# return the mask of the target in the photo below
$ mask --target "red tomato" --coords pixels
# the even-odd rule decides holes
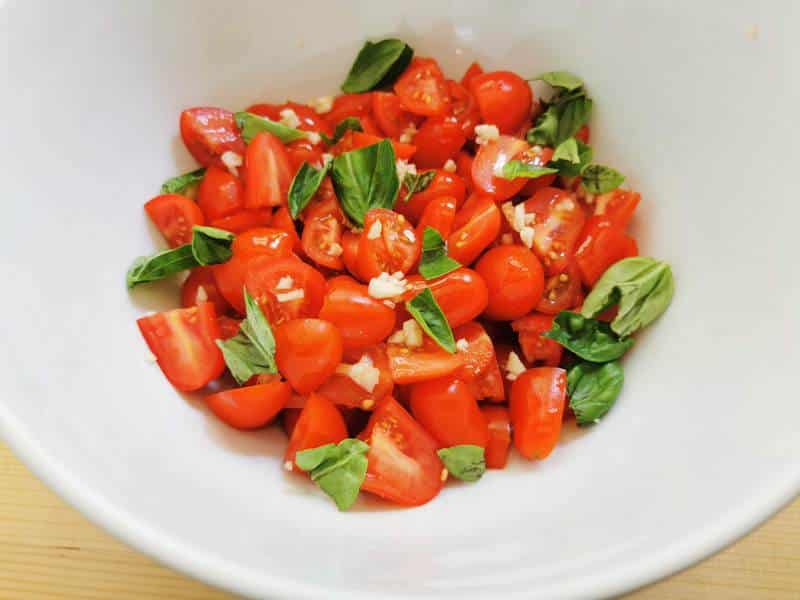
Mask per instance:
[[[418,238],[423,239],[425,229],[429,227],[436,229],[443,238],[447,239],[452,229],[456,214],[456,208],[457,204],[455,198],[448,196],[441,196],[430,201],[424,210],[416,228]]]
[[[209,267],[197,267],[192,269],[188,277],[184,282],[181,289],[181,305],[186,308],[200,304],[202,302],[210,302],[214,305],[216,313],[222,315],[230,309],[230,305],[220,293],[215,282],[212,271]]]
[[[563,347],[553,340],[541,336],[551,329],[555,315],[532,313],[511,323],[512,329],[518,333],[519,343],[526,363],[531,365],[538,364],[550,367],[557,367],[560,363],[563,353]]]
[[[395,310],[389,307],[382,302],[369,296],[367,286],[359,283],[346,275],[331,279],[328,283],[328,290],[319,314],[320,318],[331,322],[339,329],[344,347],[349,350],[371,346],[387,338],[394,328],[395,322]]]
[[[481,66],[478,62],[472,62],[461,79],[461,85],[465,87],[465,88],[469,88],[473,78],[484,73],[484,72]]]
[[[566,396],[566,370],[558,368],[541,367],[525,370],[512,384],[510,401],[510,413],[514,432],[513,437],[514,445],[523,456],[529,459],[544,459],[549,455],[555,446],[560,435]]]
[[[392,379],[397,384],[407,384],[430,380],[449,375],[460,369],[463,363],[461,357],[457,354],[451,354],[440,348],[431,344],[414,351],[404,346],[390,344],[387,349]]]
[[[417,150],[414,156],[414,163],[421,168],[441,168],[447,160],[455,156],[467,140],[460,124],[451,117],[431,117],[427,118],[413,139]]]
[[[524,203],[526,215],[535,215],[535,221],[529,225],[534,228],[533,250],[542,262],[547,275],[559,274],[568,268],[578,239],[583,228],[585,216],[574,195],[563,190],[548,187],[538,191]]]
[[[473,194],[467,201],[456,216],[454,223],[454,230],[448,238],[448,254],[463,265],[469,265],[497,238],[500,232],[502,219],[500,212],[492,198],[488,196],[481,196]]]
[[[607,221],[612,225],[621,229],[625,229],[629,224],[641,198],[640,193],[617,189],[605,194],[599,195],[594,197],[594,215],[589,221]]]
[[[360,238],[358,254],[358,271],[366,279],[377,277],[382,272],[393,273],[398,272],[407,273],[417,263],[421,250],[421,242],[409,221],[403,216],[389,209],[375,208],[368,211],[364,219],[364,234]]]
[[[407,110],[418,115],[430,116],[443,115],[447,112],[449,105],[449,96],[444,77],[436,61],[432,59],[415,57],[407,69],[394,85],[394,90]]]
[[[297,452],[321,446],[330,443],[337,443],[348,437],[348,432],[343,417],[331,401],[317,394],[311,394],[291,429],[290,437],[285,455],[285,461],[290,466],[296,466],[295,460]]]
[[[177,194],[163,194],[155,197],[147,202],[144,207],[150,219],[159,230],[170,246],[174,248],[191,242],[193,225],[205,225],[203,213],[196,203],[187,197]]]
[[[489,438],[485,452],[485,460],[487,468],[494,469],[503,469],[506,465],[509,453],[511,441],[511,431],[510,416],[508,411],[505,407],[491,406],[481,408],[482,413],[488,424]]]
[[[211,221],[225,217],[237,212],[243,208],[243,192],[240,180],[226,170],[211,165],[207,170],[198,187],[196,201],[206,218]]]
[[[385,135],[389,137],[396,138],[400,137],[406,129],[417,126],[421,121],[421,117],[405,110],[399,98],[394,93],[380,92],[374,92],[372,95],[372,110],[377,124]]]
[[[471,139],[475,137],[474,127],[481,123],[481,116],[477,103],[472,95],[460,84],[452,80],[448,80],[448,89],[451,100],[451,118],[455,119],[464,135],[467,138]]]
[[[280,106],[275,104],[267,103],[258,103],[248,107],[245,112],[247,112],[273,120],[280,120]]]
[[[473,187],[472,176],[472,169],[474,158],[472,155],[464,151],[460,151],[455,159],[456,165],[456,172],[462,179],[465,183],[467,191],[471,192]]]
[[[245,156],[244,167],[245,207],[251,209],[286,205],[288,189],[292,179],[292,172],[290,163],[284,147],[278,138],[268,132],[259,132],[252,140],[248,146]]]
[[[477,401],[469,385],[458,379],[450,377],[413,384],[411,391],[410,404],[413,416],[437,441],[443,447],[448,447],[465,444],[481,446],[485,448],[488,441],[488,425],[478,406]]]
[[[288,384],[279,380],[275,380],[268,383],[260,384],[224,391],[207,396],[205,401],[214,414],[222,421],[235,428],[244,430],[255,429],[262,427],[269,423],[287,403],[291,395],[291,389]]]
[[[350,130],[346,132],[336,145],[329,151],[335,156],[347,152],[376,144],[386,138],[378,135],[355,131]],[[397,159],[410,159],[416,151],[416,146],[409,144],[401,143],[390,139]]]
[[[508,199],[520,192],[527,182],[526,178],[518,178],[510,180],[495,175],[501,171],[505,164],[514,159],[521,160],[530,147],[526,142],[518,138],[504,135],[497,139],[481,145],[472,164],[471,178],[476,188],[484,193],[493,195],[498,202]]]
[[[301,408],[290,408],[286,407],[283,411],[281,422],[282,427],[288,438],[290,438],[293,432],[301,412]]]
[[[624,233],[621,228],[613,226],[607,221],[593,221],[588,228],[584,230],[575,258],[584,284],[588,287],[592,287],[608,268],[615,263],[624,258],[638,255],[638,246],[635,240]]]
[[[485,281],[489,291],[489,303],[484,313],[488,318],[498,320],[509,320],[518,318],[530,312],[541,300],[544,287],[544,275],[540,262],[530,250],[520,245],[501,245],[491,249],[482,256],[475,268]]]
[[[217,318],[221,339],[228,339],[238,334],[240,326],[240,320],[224,315],[219,315]]]
[[[292,252],[292,240],[286,232],[280,229],[263,227],[250,229],[236,236],[232,245],[232,250],[235,255],[246,257],[263,255],[268,256],[289,256]]]
[[[294,319],[274,327],[274,333],[276,350],[275,358],[279,371],[287,380],[294,390],[301,394],[307,394],[317,389],[336,369],[342,358],[342,340],[337,328],[331,323],[318,319]]]
[[[472,383],[476,397],[481,400],[487,400],[493,402],[504,402],[506,397],[505,390],[505,383],[496,355],[491,360],[487,369],[479,375]]]
[[[581,141],[586,144],[589,144],[590,138],[590,129],[588,125],[583,125],[576,134],[575,138]]]
[[[566,310],[575,306],[581,293],[581,282],[580,273],[575,263],[571,262],[565,271],[557,275],[553,275],[546,280],[541,300],[536,306],[536,310],[543,313],[554,315],[561,311]]]
[[[438,169],[429,186],[422,191],[414,194],[406,201],[406,192],[403,186],[393,209],[403,215],[413,223],[417,224],[425,208],[433,199],[443,196],[455,198],[457,208],[463,204],[466,193],[466,187],[464,181],[457,175]]]
[[[394,386],[389,367],[388,357],[384,344],[378,345],[356,351],[346,351],[344,360],[349,363],[354,364],[362,361],[365,355],[372,363],[373,367],[379,369],[379,379],[372,391],[368,391],[357,383],[347,374],[334,373],[317,389],[317,393],[323,395],[339,406],[346,406],[370,411],[378,401],[391,394]]]
[[[270,209],[257,209],[255,210],[243,210],[222,218],[214,220],[209,224],[213,227],[225,230],[234,233],[241,233],[255,227],[262,227],[270,224],[272,217]]]
[[[445,477],[444,467],[436,453],[438,447],[435,440],[390,396],[386,396],[375,409],[365,430],[360,437],[369,444],[367,475],[361,489],[399,504],[413,506],[425,504],[439,493]]]
[[[372,108],[372,93],[362,93],[360,94],[346,94],[338,96],[334,99],[331,111],[325,114],[325,118],[332,128],[347,117],[360,117],[370,115]]]
[[[361,276],[358,270],[358,251],[360,243],[360,235],[349,230],[345,230],[342,235],[342,239],[341,243],[343,248],[342,258],[344,266],[351,275],[357,279],[365,281]]]
[[[258,303],[266,317],[273,326],[283,322],[304,317],[316,317],[321,307],[325,290],[325,281],[323,276],[315,269],[293,256],[276,258],[271,256],[256,256],[247,262],[245,278],[245,285],[248,291]]]
[[[137,324],[150,350],[156,356],[160,369],[175,388],[184,391],[193,391],[201,388],[221,375],[225,368],[225,363],[221,352],[214,341],[221,337],[213,304],[208,301],[193,307],[172,310],[137,319]]]
[[[313,145],[310,141],[301,139],[290,143],[285,146],[285,150],[291,167],[292,176],[294,176],[304,162],[306,162],[318,168],[322,166],[323,160],[323,149],[318,145]]]
[[[283,230],[289,235],[292,242],[292,247],[295,253],[302,255],[303,253],[301,240],[297,232],[295,223],[286,207],[283,206],[276,210],[272,217],[272,223],[273,227]]]
[[[290,101],[285,104],[280,106],[280,110],[289,109],[293,110],[297,116],[300,122],[297,128],[303,131],[311,131],[323,133],[329,136],[333,136],[334,126],[329,125],[329,122],[309,106]]]
[[[496,71],[477,75],[471,78],[469,85],[470,91],[476,99],[484,122],[494,124],[499,128],[501,133],[512,133],[525,121],[530,117],[533,99],[531,89],[527,81],[514,73],[507,71]]]
[[[520,192],[524,196],[531,196],[537,192],[541,188],[552,186],[557,177],[557,174],[547,174],[529,180]],[[541,166],[545,166],[551,159],[554,152],[553,148],[545,147],[541,148],[541,151],[537,152],[538,147],[534,146],[523,156],[532,163]]]
[[[426,281],[417,275],[408,278],[409,291],[405,299],[411,299],[426,288],[429,288],[452,328],[457,327],[472,320],[482,313],[488,304],[488,289],[482,277],[473,270],[466,268],[461,268],[438,278]]]
[[[241,156],[245,154],[245,146],[235,122],[233,113],[220,108],[204,107],[185,109],[180,116],[180,133],[185,146],[195,159],[203,166],[209,166],[213,164],[223,167],[220,158],[224,152],[231,151]]]
[[[341,270],[345,267],[342,258],[343,251],[342,240],[343,227],[340,219],[333,215],[329,214],[315,214],[305,220],[301,241],[304,253],[318,265],[335,270]]]
[[[463,362],[462,368],[458,371],[457,376],[460,380],[469,381],[474,380],[490,368],[492,362],[495,358],[493,343],[483,327],[479,323],[472,321],[453,329],[453,335],[456,340],[464,340],[467,344],[467,350],[457,350]]]

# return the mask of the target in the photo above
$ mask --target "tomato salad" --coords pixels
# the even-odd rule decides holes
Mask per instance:
[[[641,195],[620,187],[624,178],[618,171],[594,162],[588,123],[593,104],[582,81],[570,72],[550,71],[529,79],[510,71],[486,71],[474,62],[460,80],[449,79],[434,58],[420,57],[400,39],[365,43],[344,81],[341,94],[301,103],[255,104],[238,113],[215,107],[189,108],[180,114],[180,132],[186,148],[202,167],[169,180],[144,208],[170,248],[136,260],[126,276],[129,288],[186,271],[179,308],[139,318],[139,329],[166,378],[180,391],[208,390],[205,402],[215,416],[236,429],[251,430],[280,421],[289,439],[282,465],[288,470],[307,475],[344,510],[352,505],[361,489],[401,505],[422,505],[436,496],[449,476],[475,482],[488,469],[504,469],[512,446],[526,459],[545,460],[557,445],[564,420],[574,418],[580,426],[595,424],[613,406],[623,384],[622,356],[634,344],[631,335],[657,318],[671,301],[674,279],[667,263],[639,255],[637,243],[627,230]]]

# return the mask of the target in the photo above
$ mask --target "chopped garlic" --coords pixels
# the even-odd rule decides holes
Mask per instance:
[[[461,338],[456,341],[456,347],[459,351],[463,352],[467,352],[469,348],[469,343],[465,338]]]
[[[416,126],[412,122],[408,127],[404,129],[399,137],[399,142],[408,144],[412,141],[417,132]]]
[[[398,177],[401,183],[405,178],[406,174],[417,174],[416,165],[408,163],[408,161],[401,159],[396,160],[396,166]]]
[[[452,173],[456,172],[457,168],[456,162],[451,159],[448,159],[444,164],[442,168],[446,171]]]
[[[325,167],[334,159],[333,155],[329,153],[323,153],[322,156],[322,166]]]
[[[232,175],[238,176],[238,167],[242,166],[243,162],[242,156],[232,151],[228,150],[223,153],[220,158],[222,162],[227,168]]]
[[[516,380],[520,374],[521,374],[527,370],[517,354],[513,351],[508,354],[507,362],[505,366],[506,374],[506,378],[511,381]]]
[[[387,338],[387,342],[391,344],[401,344],[399,345],[405,344],[405,335],[402,329],[395,332]]]
[[[535,235],[535,230],[529,226],[525,226],[519,231],[520,238],[522,242],[526,247],[530,248],[533,246]]]
[[[403,233],[404,237],[410,242],[412,243],[416,241],[416,237],[413,231],[409,229],[407,229],[403,231]]]
[[[300,120],[294,110],[290,108],[286,108],[280,111],[280,122],[287,127],[294,128],[296,129],[300,124]]]
[[[263,246],[267,246],[269,243],[269,237],[267,236],[255,236],[251,238],[252,243],[256,245]]]
[[[393,299],[403,294],[406,289],[406,281],[402,273],[391,275],[385,272],[381,272],[380,275],[371,279],[368,286],[368,295],[377,299]]]
[[[484,144],[490,141],[497,140],[500,135],[499,129],[495,125],[489,124],[480,124],[475,126],[474,130],[476,137],[476,144]]]
[[[307,139],[312,145],[316,145],[320,143],[322,138],[321,138],[320,134],[316,132],[310,131],[305,134]]]
[[[380,374],[380,370],[374,367],[372,359],[368,355],[364,354],[357,363],[352,365],[342,364],[338,365],[336,369],[336,373],[350,377],[354,382],[368,392],[371,393],[379,382]]]
[[[337,257],[343,255],[343,247],[339,243],[333,242],[335,243],[331,243],[327,251],[327,255]]]
[[[288,460],[283,463],[283,467],[286,471],[290,472],[293,471],[293,462],[290,460]]]
[[[423,343],[423,332],[418,322],[414,319],[408,319],[403,324],[402,330],[404,335],[404,342],[407,347],[412,348],[421,347]]]
[[[382,223],[380,220],[376,220],[371,226],[367,233],[367,239],[372,240],[377,239],[381,236],[382,230]]]
[[[199,285],[196,291],[196,297],[195,299],[196,303],[204,302],[208,301],[208,295],[203,285]]]
[[[513,221],[512,225],[513,229],[519,232],[526,226],[525,219],[525,208],[524,203],[519,203],[514,208]]]
[[[275,287],[275,290],[288,290],[293,288],[294,282],[292,277],[287,275],[280,278],[278,282]]]
[[[334,99],[333,96],[322,96],[308,102],[308,105],[318,114],[323,114],[331,111],[333,104]]]
[[[277,293],[275,296],[278,302],[282,303],[291,301],[296,300],[303,299],[305,295],[303,289],[296,289],[283,293]]]
[[[389,308],[392,309],[394,309],[396,305],[395,302],[392,301],[387,299],[388,300],[383,300],[383,304]]]

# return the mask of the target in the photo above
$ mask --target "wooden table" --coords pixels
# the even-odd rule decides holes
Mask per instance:
[[[44,487],[6,448],[0,444],[0,599],[5,600],[133,600],[152,599],[187,600],[232,600],[233,596],[210,588],[159,565],[102,532]],[[800,599],[800,498],[761,528],[725,551],[686,571],[628,596],[627,600],[689,599],[766,600]]]

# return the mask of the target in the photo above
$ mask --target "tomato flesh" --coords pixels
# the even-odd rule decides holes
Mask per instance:
[[[268,132],[259,132],[252,140],[247,148],[244,163],[244,184],[245,190],[244,203],[246,208],[251,209],[286,205],[288,191],[292,178],[292,171],[285,148],[278,138]]]
[[[379,276],[383,272],[391,274],[398,272],[407,273],[416,263],[421,251],[421,242],[410,222],[401,215],[387,209],[375,208],[368,211],[364,220],[364,235],[360,236],[358,258],[358,270],[362,277],[369,279]]]
[[[170,247],[174,248],[191,242],[193,233],[192,229],[194,225],[205,225],[204,215],[198,205],[188,197],[177,194],[164,194],[153,198],[145,204],[145,211],[167,241]]]
[[[555,315],[533,313],[511,322],[512,329],[518,333],[519,343],[526,362],[531,365],[538,364],[543,366],[556,367],[560,364],[563,354],[563,347],[552,339],[547,338],[542,335],[552,329],[552,325]]]
[[[195,159],[203,166],[209,166],[213,164],[222,167],[221,157],[227,150],[243,156],[245,152],[245,146],[235,122],[233,113],[227,110],[211,107],[199,107],[184,110],[180,116],[180,133],[185,146]]]
[[[230,216],[244,208],[243,191],[242,185],[239,179],[227,171],[218,167],[210,166],[207,170],[197,189],[197,203],[207,220],[212,221]]]

